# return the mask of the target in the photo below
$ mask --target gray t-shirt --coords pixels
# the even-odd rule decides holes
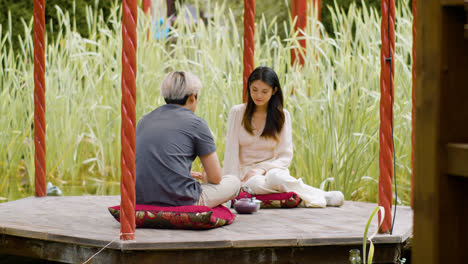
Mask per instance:
[[[189,109],[173,104],[166,104],[143,116],[137,125],[136,134],[136,203],[163,206],[171,206],[194,205],[198,200],[202,190],[198,181],[190,175],[192,163],[197,156],[202,156],[216,151],[216,147],[211,133],[205,120],[197,116]]]

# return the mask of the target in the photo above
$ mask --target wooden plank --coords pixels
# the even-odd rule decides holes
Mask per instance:
[[[468,256],[468,246],[465,237],[468,232],[468,210],[463,210],[468,202],[468,183],[467,178],[457,177],[449,177],[446,172],[450,162],[445,145],[452,142],[468,144],[468,92],[466,78],[468,71],[468,39],[464,38],[465,11],[463,6],[442,9],[442,18],[440,22],[442,26],[442,44],[440,52],[442,59],[442,70],[440,86],[440,111],[439,115],[440,121],[440,136],[435,144],[440,150],[439,162],[442,169],[439,173],[439,184],[438,188],[440,201],[439,206],[439,221],[434,231],[438,233],[438,238],[440,242],[438,263],[465,263]]]
[[[468,177],[468,144],[457,144],[451,143],[447,145],[447,157],[448,161],[447,168],[447,174],[454,175]]]
[[[468,40],[464,38],[464,25],[466,22],[465,11],[463,7],[441,8],[442,14],[440,22],[442,27],[441,32],[441,46],[439,52],[442,58],[441,62],[441,81],[438,88],[440,97],[436,99],[440,101],[440,111],[437,117],[440,121],[440,125],[439,129],[440,133],[439,141],[437,142],[438,146],[444,152],[440,154],[446,155],[445,145],[449,143],[468,143],[468,91],[467,87],[468,59]],[[446,160],[445,156],[442,160]]]
[[[418,39],[416,43],[417,64],[416,96],[415,158],[414,177],[414,226],[412,256],[412,262],[423,264],[436,264],[439,252],[436,250],[439,246],[436,230],[434,228],[438,221],[439,198],[437,190],[439,169],[437,145],[439,120],[436,118],[439,112],[440,104],[438,100],[439,94],[441,63],[440,49],[441,43],[441,9],[439,0],[431,0],[429,1],[417,1],[417,25]]]
[[[418,58],[417,62],[416,109],[416,150],[414,206],[414,238],[412,262],[417,263],[464,263],[468,256],[468,245],[465,241],[465,237],[468,232],[468,211],[463,209],[468,202],[468,181],[463,177],[449,177],[446,172],[451,166],[452,161],[448,154],[447,144],[455,142],[468,145],[468,89],[466,89],[466,74],[468,70],[468,41],[464,37],[464,26],[466,19],[466,14],[459,2],[453,6],[449,6],[456,2],[448,1],[430,0],[418,3],[418,33],[417,50]]]

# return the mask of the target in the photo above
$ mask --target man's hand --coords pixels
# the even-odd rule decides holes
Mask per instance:
[[[263,175],[267,172],[263,169],[252,169],[248,171],[245,175],[244,179],[241,181],[245,182],[249,180],[247,179],[249,179],[255,175]]]
[[[191,175],[192,177],[201,181],[204,183],[208,182],[207,181],[206,176],[206,174],[204,170],[201,172],[191,171]]]

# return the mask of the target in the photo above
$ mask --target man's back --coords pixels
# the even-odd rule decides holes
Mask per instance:
[[[191,110],[175,104],[166,104],[146,115],[139,121],[136,132],[136,204],[148,204],[164,206],[194,205],[198,200],[202,191],[200,184],[190,175],[191,165],[195,157],[205,155],[217,151],[210,131],[205,121],[201,118],[196,116]]]

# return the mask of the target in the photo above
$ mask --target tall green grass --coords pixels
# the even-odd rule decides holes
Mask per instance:
[[[377,202],[379,138],[380,15],[366,7],[359,9],[353,7],[346,13],[336,8],[332,9],[335,35],[331,38],[313,16],[309,16],[309,25],[304,37],[307,41],[306,62],[303,67],[290,64],[290,50],[298,45],[298,37],[291,29],[291,24],[277,24],[271,16],[256,22],[255,65],[269,65],[278,72],[284,90],[285,106],[292,115],[295,152],[291,172],[313,186],[343,191],[347,199]],[[75,32],[70,14],[57,9],[60,19],[57,40],[47,44],[46,55],[47,180],[62,188],[65,195],[94,194],[118,194],[120,177],[121,27],[121,10],[115,6],[109,18],[104,18],[101,11],[88,8],[89,38],[85,39]],[[213,17],[209,22],[196,24],[184,23],[181,15],[172,29],[170,39],[146,39],[146,31],[151,28],[150,22],[140,11],[138,21],[137,119],[164,103],[159,94],[159,86],[166,72],[173,70],[189,70],[198,75],[204,84],[197,113],[207,121],[214,135],[221,161],[223,157],[228,110],[234,105],[241,103],[243,40],[236,25],[239,19],[222,4],[214,3]],[[0,30],[8,32],[0,44],[0,84],[0,200],[4,201],[34,195],[33,92],[33,54],[32,21],[23,21],[25,37],[20,37],[21,52],[14,53],[11,44],[18,32],[11,33],[9,25],[3,25]],[[403,3],[397,7],[395,67],[395,128],[396,170],[399,192],[399,203],[409,204],[411,108],[411,76],[410,72],[411,36],[411,14],[407,4]],[[277,33],[281,27],[289,37],[281,40]]]

